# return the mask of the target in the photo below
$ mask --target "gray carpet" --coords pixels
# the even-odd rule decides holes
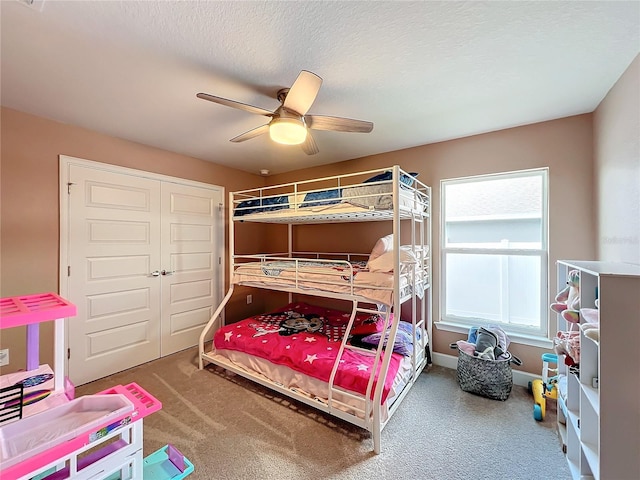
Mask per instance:
[[[163,409],[144,419],[144,456],[172,442],[195,466],[195,472],[187,480],[208,479],[401,479],[525,479],[540,478],[569,479],[570,474],[555,431],[555,411],[551,407],[544,422],[536,422],[532,415],[532,399],[525,388],[515,386],[507,402],[494,401],[462,392],[456,382],[454,370],[433,366],[423,373],[383,431],[381,455],[374,455],[370,433],[213,366],[197,370],[197,349],[190,349],[77,388],[77,395],[90,394],[118,384],[137,383],[163,402]]]

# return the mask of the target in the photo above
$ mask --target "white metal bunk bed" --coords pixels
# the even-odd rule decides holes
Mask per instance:
[[[199,344],[200,370],[207,363],[212,363],[372,432],[375,453],[380,453],[380,433],[430,359],[431,317],[430,188],[397,166],[387,168],[229,193],[229,252],[230,288],[201,334]],[[232,336],[222,314],[237,285],[289,292],[290,303],[294,293],[351,301],[352,310],[344,327],[327,381],[277,366],[275,375],[269,361],[222,347],[222,332],[227,340]],[[393,232],[377,241],[377,263],[369,253],[359,254],[293,252],[293,225],[313,223],[384,221],[391,222]],[[281,254],[235,255],[234,222],[281,223],[288,225],[288,252]],[[338,382],[347,357],[369,362],[365,388],[356,392]],[[379,319],[381,333],[379,341],[371,351],[350,343],[357,324],[366,316]],[[399,330],[408,329],[413,348],[399,366],[392,348],[384,348],[395,344]],[[409,306],[411,318],[401,322],[399,313],[403,304]],[[211,351],[205,351],[205,344],[215,334]],[[253,336],[270,334],[263,329]],[[391,369],[398,378],[391,379]]]

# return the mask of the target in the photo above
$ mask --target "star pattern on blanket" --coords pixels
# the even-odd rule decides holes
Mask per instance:
[[[374,370],[374,357],[347,348],[343,351],[340,343],[333,340],[344,340],[334,335],[349,323],[350,316],[341,312],[336,314],[324,308],[308,305],[292,304],[283,308],[284,311],[258,315],[221,328],[214,336],[215,349],[221,353],[234,350],[268,360],[275,364],[303,374],[325,382],[330,379],[335,362],[339,361],[339,368],[335,375],[335,385],[345,389],[363,394],[367,391],[370,379],[370,372]],[[385,380],[385,391],[382,402],[388,393],[400,364],[399,355],[394,354],[391,359],[390,368],[392,373]],[[354,319],[354,324],[366,331],[370,326],[367,322],[369,315]],[[315,320],[324,318],[324,328],[317,330],[318,324]],[[293,321],[286,323],[281,322],[283,316]],[[293,331],[297,326],[306,327],[297,331]],[[298,315],[291,315],[287,312],[296,311]]]

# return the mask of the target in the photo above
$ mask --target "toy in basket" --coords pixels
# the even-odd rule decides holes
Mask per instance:
[[[471,393],[493,399],[505,401],[509,396],[513,385],[513,377],[511,364],[522,365],[521,359],[512,355],[508,350],[509,339],[505,332],[497,325],[489,325],[485,327],[471,327],[467,341],[461,340],[450,345],[453,349],[458,349],[457,380],[462,390]]]
[[[543,362],[542,379],[536,379],[529,383],[529,391],[533,394],[534,400],[533,416],[536,421],[543,421],[546,414],[546,402],[548,399],[553,400],[557,400],[558,394],[558,375],[550,377],[549,372],[558,372],[557,368],[550,368],[550,364],[557,364],[558,358],[556,354],[544,353],[542,357]]]

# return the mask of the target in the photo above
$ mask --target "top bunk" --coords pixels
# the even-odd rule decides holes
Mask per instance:
[[[392,167],[289,183],[234,192],[230,193],[234,221],[293,224],[380,221],[396,218],[420,220],[429,216],[431,188],[416,178],[418,174],[404,171],[397,165]]]

